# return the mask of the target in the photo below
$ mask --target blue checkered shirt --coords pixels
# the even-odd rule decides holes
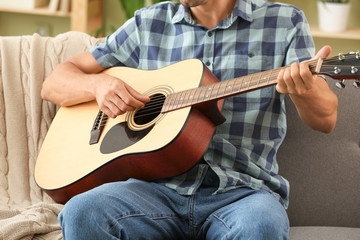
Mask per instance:
[[[154,5],[136,12],[135,17],[129,20],[114,33],[106,38],[106,41],[91,49],[91,53],[102,67],[125,66],[147,70],[161,68],[185,59],[194,58],[201,59],[220,81],[281,67],[295,62],[309,59],[314,53],[314,46],[307,21],[302,11],[293,6],[259,0],[238,0],[232,13],[211,30],[198,24],[187,8],[178,3],[167,2]],[[228,98],[225,101],[222,112],[227,120],[216,128],[215,133],[203,157],[204,161],[182,175],[157,181],[185,195],[192,195],[201,184],[209,167],[215,172],[219,179],[218,189],[214,194],[241,187],[247,187],[269,191],[286,207],[288,206],[289,182],[277,173],[279,169],[276,158],[276,153],[286,134],[286,122],[284,96],[277,93],[273,86],[262,89]]]

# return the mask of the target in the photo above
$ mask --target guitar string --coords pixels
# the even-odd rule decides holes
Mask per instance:
[[[147,104],[144,108],[141,109],[142,113],[141,115],[137,115],[137,117],[141,117],[153,114],[155,109],[158,113],[160,111],[162,107],[164,102],[164,96],[160,96],[158,97],[153,98],[150,105]],[[257,81],[250,81],[246,89],[241,89],[241,87],[240,86],[240,91],[237,93],[241,93],[243,91],[253,89],[254,87],[258,87],[261,85],[258,83],[263,83],[263,81],[255,80]],[[195,103],[187,104],[191,106],[199,101],[202,102],[203,99],[200,99],[200,95],[196,100]],[[209,86],[203,86],[198,88],[200,92],[204,88]],[[184,90],[186,91],[175,93],[174,92],[175,96],[177,94],[183,93],[191,90]],[[179,105],[184,108],[183,103],[176,102],[178,106]],[[322,71],[322,73],[331,73],[334,71]],[[321,68],[332,67],[331,65],[330,65],[328,66],[324,66]],[[243,80],[242,77],[238,79],[235,80]],[[275,80],[275,78],[274,77],[271,81]],[[209,100],[213,100],[211,97]],[[215,99],[217,98],[219,97],[215,97]],[[225,89],[221,89],[224,90],[225,92]],[[268,80],[265,81],[268,82]],[[223,95],[226,96],[226,94]]]
[[[335,62],[338,60],[326,59],[322,62],[324,63],[329,62]],[[241,78],[244,78],[248,76],[243,76],[238,78],[237,78],[229,80],[229,81],[234,80],[244,80]],[[267,72],[266,70],[265,72],[263,72],[252,74],[253,75],[260,75],[264,74],[264,77]],[[175,93],[173,94],[180,94],[189,91],[193,90],[193,89],[189,89],[181,92]],[[275,71],[280,71],[279,69],[287,68],[290,66],[286,66],[281,68],[272,70],[273,72],[274,70],[276,74],[277,72]],[[316,59],[314,60],[310,60],[309,63],[316,63],[319,61]],[[323,63],[322,68],[330,67],[333,67],[333,65],[324,65]],[[199,89],[201,89],[200,90],[205,87],[209,87],[207,86],[202,86],[194,89]],[[259,77],[259,80],[255,79],[258,83],[261,81]],[[314,68],[317,66],[310,66],[310,68]],[[252,83],[255,81],[250,80],[250,83]],[[163,96],[159,96],[159,98],[163,98]],[[349,65],[341,65],[344,66],[351,66]],[[270,75],[272,75],[274,73],[272,72]],[[331,73],[332,72],[328,72],[326,73]],[[217,84],[219,83],[216,83],[213,85]],[[336,58],[335,56],[334,59]],[[258,85],[260,84],[255,84]],[[323,72],[325,73],[327,72]],[[272,76],[268,76],[270,77]]]
[[[250,80],[246,80],[250,75],[232,79],[226,82],[234,81],[233,87],[238,84],[241,84],[237,93],[239,94],[246,90],[250,90],[254,88],[259,86],[259,83],[262,83],[261,77],[265,77],[262,79],[267,83],[273,81],[277,78],[277,75],[282,69],[290,67],[286,66],[280,68],[272,70],[262,72],[253,74],[251,76],[261,75],[259,79],[251,77]],[[154,110],[160,113],[165,101],[163,95],[159,96],[153,97],[150,102],[146,104],[144,108],[137,111],[141,111],[141,115],[135,115],[138,117],[142,117],[154,114]],[[334,68],[338,66],[338,57],[332,57],[334,58],[324,59],[321,66],[321,69],[331,68],[331,70],[321,71],[321,73],[331,75],[331,73],[334,73]],[[186,90],[179,92],[171,94],[171,95],[175,96],[179,94],[185,94],[190,91],[199,92],[201,93],[205,88],[209,88],[209,85],[205,86],[202,86],[198,88]],[[308,64],[310,65],[310,69],[316,68],[316,65],[311,64],[317,64],[318,59],[308,60]],[[193,103],[186,104],[190,106],[196,103],[200,100],[201,102],[205,100],[201,99],[199,94],[198,98],[192,98]],[[360,66],[348,65],[341,65],[341,67],[360,67]],[[225,93],[226,88],[222,89],[220,85],[217,92],[221,91]],[[208,99],[213,100],[220,97],[216,96],[213,98]],[[178,103],[176,104],[182,106],[183,103]],[[246,87],[242,87],[246,79],[245,83]],[[329,63],[334,63],[334,65],[329,65]],[[219,84],[221,82],[213,84],[214,85]],[[276,77],[271,75],[276,74]],[[226,97],[226,94],[221,95]],[[345,59],[348,60],[348,58]]]
[[[274,81],[277,77],[277,75],[282,69],[290,67],[286,66],[281,68],[275,69],[269,74],[268,73],[269,71],[262,72],[254,74],[251,76],[260,75],[260,77],[258,80],[255,76],[254,80],[250,79],[248,83],[244,83],[247,84],[246,89],[240,86],[238,93],[241,93],[242,91],[249,90],[253,89],[254,87],[258,87],[264,82],[261,80],[261,76],[265,82]],[[160,112],[164,102],[164,96],[153,97],[149,104],[144,105],[146,106],[138,111],[142,110],[142,114],[136,117],[141,117],[154,114],[155,113],[151,111],[157,110],[155,111]],[[335,63],[339,60],[335,59],[325,59],[322,64],[321,68],[324,69],[331,67],[332,68],[337,65],[329,65],[323,64],[326,63]],[[243,82],[247,76],[244,76],[237,78],[229,80],[229,81],[233,80],[235,86],[236,82],[243,81],[239,84],[243,86]],[[194,89],[191,89],[171,94],[174,96],[179,94],[183,94]],[[202,86],[195,89],[201,93],[204,89],[210,86]],[[201,100],[199,95],[195,102],[188,104],[190,106],[196,103],[200,100],[200,102],[204,101],[202,98]],[[318,62],[318,59],[307,61],[310,65]],[[332,69],[327,71],[323,71],[320,73],[329,74],[333,73]],[[351,67],[354,65],[340,65],[343,67]],[[181,103],[177,102],[176,104],[184,107]],[[224,91],[227,88],[221,89],[221,86],[218,88]],[[310,68],[316,68],[316,66],[310,66]],[[276,74],[276,77],[271,75]],[[208,99],[213,101],[213,98]],[[226,94],[222,95],[226,97]],[[215,96],[215,99],[219,97]],[[218,84],[217,82],[213,85]],[[353,67],[358,67],[357,65]]]

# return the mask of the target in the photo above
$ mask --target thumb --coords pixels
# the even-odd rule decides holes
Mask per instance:
[[[320,50],[319,50],[314,58],[315,59],[322,58],[326,58],[330,55],[331,51],[331,47],[328,45],[323,46]]]

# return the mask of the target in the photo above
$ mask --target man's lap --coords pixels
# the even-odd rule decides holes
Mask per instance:
[[[286,235],[288,230],[288,220],[284,208],[270,193],[244,188],[235,189],[224,193],[212,195],[216,188],[206,187],[200,188],[193,196],[182,196],[175,191],[159,184],[132,179],[125,182],[120,182],[105,184],[88,192],[78,195],[69,201],[60,215],[59,220],[62,225],[65,239],[97,239],[101,234],[101,239],[223,239],[240,239],[241,234],[252,234],[259,232],[259,228],[264,229],[263,233],[268,234],[268,230],[277,231],[280,227],[282,235]],[[245,229],[249,232],[238,230]]]

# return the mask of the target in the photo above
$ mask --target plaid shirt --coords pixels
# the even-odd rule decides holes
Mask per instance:
[[[258,0],[237,0],[232,14],[212,29],[196,24],[188,9],[178,3],[167,2],[154,5],[136,12],[135,17],[129,20],[113,34],[107,37],[106,41],[91,49],[91,52],[101,66],[105,67],[118,66],[126,66],[141,69],[157,69],[185,59],[194,58],[201,59],[220,81],[281,67],[295,62],[309,59],[314,53],[314,46],[307,21],[302,11],[289,5]],[[201,184],[209,167],[219,176],[219,185],[217,193],[244,186],[269,191],[286,207],[288,206],[289,182],[279,175],[276,153],[286,134],[286,122],[284,96],[277,93],[274,86],[265,88],[225,99],[222,112],[226,118],[226,122],[218,126],[204,156],[205,163],[200,163],[182,175],[158,181],[186,196],[193,194]]]

